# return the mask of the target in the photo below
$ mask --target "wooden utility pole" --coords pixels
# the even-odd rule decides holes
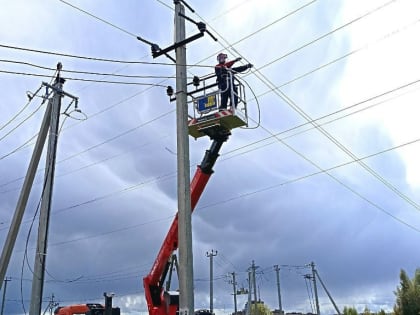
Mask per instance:
[[[179,307],[180,315],[192,315],[194,311],[193,278],[192,228],[191,223],[190,171],[189,152],[188,123],[187,90],[186,47],[183,45],[176,48],[176,110],[177,132],[177,171],[178,205],[179,225],[178,229],[179,251],[179,284],[180,294]],[[179,0],[175,0],[175,43],[182,42],[185,38],[185,20],[180,14],[184,15],[185,11],[183,4]]]

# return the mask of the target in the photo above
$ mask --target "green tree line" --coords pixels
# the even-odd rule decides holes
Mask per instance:
[[[406,272],[401,268],[400,275],[400,283],[395,292],[396,300],[392,313],[395,315],[420,315],[420,269],[416,269],[413,279],[410,279]],[[343,315],[358,315],[357,310],[353,307],[349,307],[345,306],[343,311]],[[366,307],[362,314],[363,315],[386,315],[386,313],[383,309],[376,313],[373,313]]]

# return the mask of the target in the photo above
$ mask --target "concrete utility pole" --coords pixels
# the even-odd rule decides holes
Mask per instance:
[[[250,279],[252,276],[252,283],[254,295],[255,313],[252,315],[258,315],[259,311],[257,305],[257,295],[256,276],[256,269],[260,267],[256,266],[254,261],[252,261],[252,264],[250,268],[249,267],[250,273]],[[250,291],[249,298],[251,298],[251,279],[250,282]]]
[[[232,272],[231,275],[232,275],[232,279],[231,283],[233,284],[233,289],[234,305],[234,314],[236,315],[237,313],[237,296],[236,283],[237,285],[236,281],[236,277],[234,276],[236,276],[235,272]]]
[[[252,296],[252,288],[251,284],[252,272],[250,271],[248,271],[248,298],[246,314],[249,315],[251,314],[251,309],[252,299],[251,294]]]
[[[317,288],[316,283],[316,273],[315,266],[314,262],[311,262],[312,274],[312,278],[314,287],[314,291],[315,297],[316,307],[317,315],[320,315],[320,310],[318,296]]]
[[[274,269],[276,272],[277,286],[278,296],[279,308],[280,314],[283,314],[282,305],[281,295],[280,284],[280,277],[279,273],[280,269],[278,265],[276,265],[275,264]]]
[[[48,308],[49,310],[50,315],[54,314],[53,313],[54,308],[58,306],[60,304],[54,300],[55,298],[54,294],[52,294],[48,305],[46,309],[43,314],[44,315],[45,315],[45,314]]]
[[[38,136],[25,178],[13,217],[0,259],[0,288],[3,283],[8,266],[22,220],[28,199],[32,186],[43,148],[47,136],[51,113],[52,103],[49,102],[45,112]]]
[[[328,296],[334,307],[337,312],[338,315],[341,315],[341,313],[339,309],[336,304],[331,295],[324,284],[319,275],[316,269],[315,271],[316,275],[321,284]]]
[[[179,280],[180,298],[179,305],[180,315],[189,315],[194,313],[193,276],[192,228],[191,223],[190,173],[188,125],[187,89],[186,60],[186,47],[184,45],[176,48],[176,90],[177,94],[176,99],[177,135],[177,169],[178,205],[179,225],[178,229],[179,251]],[[185,39],[185,19],[178,14],[184,15],[185,9],[180,0],[175,0],[175,42],[178,43]]]
[[[258,267],[257,265],[256,267],[254,261],[252,261],[251,269],[252,271],[252,276],[254,292],[254,303],[257,303],[257,294],[256,277],[256,270]]]
[[[210,312],[213,313],[213,257],[217,256],[217,251],[213,251],[213,249],[212,248],[211,252],[206,252],[206,256],[210,258]]]
[[[5,303],[6,292],[7,288],[7,282],[11,281],[11,279],[6,277],[4,280],[3,296],[2,299],[1,313],[0,314],[3,315]]]
[[[32,293],[29,314],[32,315],[37,315],[41,313],[42,299],[45,271],[45,265],[47,250],[49,223],[54,180],[56,153],[58,137],[59,119],[61,107],[62,89],[65,80],[57,76],[54,86],[54,94],[52,100],[52,110],[51,114],[49,138],[47,153],[47,158],[45,172],[44,184],[41,198],[42,198],[40,211],[39,222],[37,247],[34,264],[34,269],[32,285]]]

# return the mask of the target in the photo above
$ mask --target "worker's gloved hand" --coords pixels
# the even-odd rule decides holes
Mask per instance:
[[[240,57],[239,57],[235,59],[235,62],[237,62],[243,59]]]
[[[249,63],[247,66],[249,67],[247,68],[252,68],[253,66],[254,65]]]

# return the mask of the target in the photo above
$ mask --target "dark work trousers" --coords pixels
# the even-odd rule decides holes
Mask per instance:
[[[233,86],[234,98],[233,103],[232,101],[232,97],[231,95],[232,91],[230,87],[227,87],[225,91],[223,92],[221,92],[221,103],[219,108],[223,110],[228,108],[227,107],[228,99],[230,99],[230,105],[231,107],[234,103],[235,109],[238,103],[238,95],[237,97],[238,90],[236,86],[235,85]]]

